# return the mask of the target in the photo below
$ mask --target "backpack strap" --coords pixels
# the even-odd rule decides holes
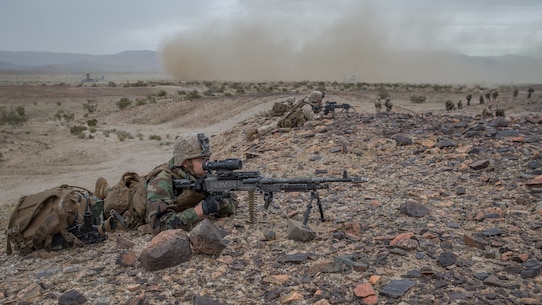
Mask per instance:
[[[12,251],[11,242],[15,233],[22,239],[21,232],[20,230],[16,232],[13,231],[13,226],[15,222],[19,215],[19,209],[22,203],[25,200],[26,196],[22,196],[19,200],[11,217],[9,222],[8,229],[6,232],[7,238],[7,242],[6,253],[11,255]]]

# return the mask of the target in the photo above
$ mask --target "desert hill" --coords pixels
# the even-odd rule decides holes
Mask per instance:
[[[520,96],[512,98],[512,87],[487,88],[472,86],[425,86],[401,84],[293,83],[232,83],[152,81],[121,76],[114,87],[107,83],[86,84],[48,79],[27,85],[20,83],[0,86],[0,106],[6,115],[22,105],[28,119],[22,126],[0,125],[1,161],[1,201],[0,226],[5,229],[13,206],[19,197],[65,183],[91,188],[99,175],[115,183],[126,170],[143,174],[171,157],[174,138],[181,133],[203,131],[211,136],[215,159],[236,158],[244,160],[243,170],[257,170],[268,177],[338,177],[346,170],[350,176],[366,176],[369,181],[359,185],[333,185],[320,193],[327,221],[321,223],[314,208],[308,224],[317,234],[317,239],[302,243],[287,239],[287,219],[300,220],[308,202],[308,193],[277,194],[268,210],[261,209],[262,198],[258,198],[257,223],[249,224],[245,193],[238,194],[241,203],[238,215],[214,222],[225,233],[226,249],[218,258],[197,254],[188,262],[160,271],[146,272],[137,261],[127,265],[119,257],[128,253],[136,258],[153,236],[134,231],[112,233],[106,243],[54,252],[38,251],[30,255],[7,255],[1,247],[0,302],[13,303],[57,304],[59,297],[74,289],[93,304],[201,304],[215,300],[216,304],[388,304],[402,302],[409,304],[538,304],[541,298],[542,216],[540,178],[542,174],[541,143],[541,86],[536,86],[532,99],[526,97],[527,86],[519,86]],[[326,91],[326,99],[354,106],[348,114],[338,111],[334,118],[291,130],[278,129],[247,140],[246,131],[277,120],[267,113],[274,103],[292,96],[299,100],[316,88]],[[374,99],[384,89],[395,103],[391,112],[375,114]],[[490,90],[499,90],[497,101],[479,105],[478,96]],[[447,112],[443,102],[463,99],[465,107]],[[412,96],[427,96],[425,103],[412,103]],[[495,117],[495,109],[505,109],[506,117]],[[473,93],[471,105],[465,106],[465,94]],[[276,233],[276,239],[265,239],[270,231]],[[132,103],[120,110],[126,99]],[[134,245],[124,248],[127,241]]]

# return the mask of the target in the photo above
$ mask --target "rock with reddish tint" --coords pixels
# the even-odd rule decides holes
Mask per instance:
[[[135,266],[136,260],[136,256],[134,252],[132,251],[128,251],[130,252],[122,253],[121,253],[117,259],[116,263],[119,265],[126,266]]]
[[[177,229],[175,230],[166,230],[161,232],[152,239],[148,246],[144,249],[139,257],[139,260],[144,268],[148,271],[160,270],[178,265],[191,259],[192,255],[192,251],[187,234],[182,229]]]

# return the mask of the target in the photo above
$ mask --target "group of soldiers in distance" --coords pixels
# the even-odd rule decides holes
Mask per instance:
[[[479,104],[485,104],[487,100],[487,102],[496,102],[498,95],[497,89],[492,91],[488,91],[484,94],[480,94],[479,99]],[[448,100],[445,103],[446,110],[450,111],[456,109],[456,107],[452,101]],[[527,91],[528,94],[526,99],[530,99],[535,90],[530,86]],[[503,109],[496,109],[496,116],[504,116]],[[467,106],[469,106],[472,98],[472,94],[469,94],[466,96]],[[513,99],[515,100],[519,93],[519,91],[516,87],[513,92]],[[463,105],[462,100],[458,100],[457,109],[462,109]],[[487,109],[484,109],[484,113],[487,114]]]
[[[392,101],[391,103],[391,98],[388,96],[383,97],[379,95],[376,100],[375,102],[375,106],[376,112],[377,114],[381,112],[382,106],[382,100],[384,100],[384,105],[386,108],[386,112],[391,112],[393,105]]]

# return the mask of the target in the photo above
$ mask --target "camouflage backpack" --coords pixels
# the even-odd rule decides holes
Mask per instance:
[[[21,197],[18,202],[11,217],[6,233],[7,237],[7,253],[12,254],[12,247],[25,255],[34,250],[44,249],[49,250],[57,250],[75,245],[79,245],[100,242],[105,240],[108,236],[97,233],[97,225],[103,217],[99,212],[91,213],[96,210],[94,202],[91,198],[92,194],[86,189],[74,186],[62,185],[57,187],[31,195]]]

